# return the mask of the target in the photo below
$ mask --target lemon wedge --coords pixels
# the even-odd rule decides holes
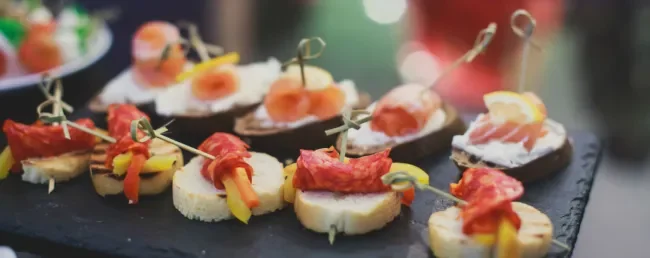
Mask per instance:
[[[327,71],[321,68],[316,66],[304,65],[304,71],[306,83],[305,89],[310,90],[320,90],[325,89],[333,84],[334,82],[332,75]],[[300,66],[296,64],[287,67],[286,71],[284,72],[283,76],[291,78],[297,80],[302,80]]]
[[[509,121],[527,124],[541,121],[545,118],[544,113],[535,102],[523,95],[515,92],[507,91],[497,91],[484,95],[484,101],[486,106],[490,113],[490,117],[499,121]]]
[[[193,68],[178,75],[177,74],[176,81],[178,82],[182,82],[198,73],[205,71],[211,68],[223,65],[230,64],[236,64],[239,62],[240,58],[239,54],[235,52],[232,52],[203,62],[194,66]]]

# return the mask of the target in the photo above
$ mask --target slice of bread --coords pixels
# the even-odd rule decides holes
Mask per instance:
[[[204,157],[194,157],[187,165],[176,172],[173,181],[173,202],[175,207],[187,218],[208,222],[215,222],[233,218],[233,217],[227,204],[225,191],[216,189],[213,184],[203,178],[200,171],[205,161]],[[284,176],[282,164],[275,158],[267,154],[255,152],[250,152],[252,156],[245,161],[252,166],[254,170],[252,181],[252,187],[257,194],[260,200],[260,205],[252,209],[252,215],[260,215],[272,212],[283,208],[285,204],[283,197],[283,188]]]
[[[401,210],[400,194],[394,192],[363,194],[341,194],[323,191],[303,191],[297,190],[294,205],[295,212],[299,220],[303,226],[313,231],[320,233],[328,233],[333,225],[336,229],[337,233],[349,235],[353,235],[364,234],[372,231],[381,229],[399,215]]]
[[[489,167],[498,169],[524,183],[532,182],[552,175],[560,171],[569,164],[572,158],[573,149],[571,144],[567,137],[561,147],[558,149],[519,167],[509,168],[502,167],[488,162],[483,161],[477,157],[470,154],[460,149],[453,148],[451,158],[459,169],[462,177],[462,173],[469,168]]]
[[[394,161],[411,163],[429,155],[433,155],[448,150],[454,136],[465,132],[466,128],[465,124],[460,117],[457,111],[451,105],[445,104],[442,107],[445,113],[445,120],[444,125],[440,129],[422,137],[406,142],[399,144],[391,142],[382,145],[370,146],[371,147],[356,145],[352,142],[348,140],[347,149],[347,156],[355,157],[359,157],[368,155],[382,151],[388,148],[392,148],[390,156]],[[336,148],[340,151],[342,139],[339,135],[336,144]]]
[[[149,114],[152,114],[152,122],[160,124],[173,120],[174,122],[168,126],[171,135],[179,136],[191,134],[193,139],[204,139],[216,132],[233,132],[236,118],[244,115],[256,109],[260,103],[250,104],[252,105],[236,106],[226,111],[215,113],[211,112],[193,111],[189,111],[184,114],[177,114],[170,116],[164,116],[156,113],[155,103],[145,105],[143,110]]]
[[[250,143],[257,150],[272,154],[280,155],[297,156],[299,149],[316,149],[334,145],[336,140],[336,135],[329,136],[325,135],[325,130],[334,128],[342,125],[342,117],[338,116],[325,120],[307,124],[296,128],[279,127],[273,128],[269,128],[260,126],[261,122],[256,118],[254,109],[253,111],[237,119],[234,128],[234,132],[239,135],[242,139]],[[366,93],[359,93],[359,99],[358,104],[353,108],[366,108],[371,102],[370,95]]]
[[[459,219],[460,209],[456,207],[451,207],[445,210],[433,213],[428,221],[429,233],[429,241],[431,249],[436,257],[445,258],[479,257],[490,258],[493,250],[491,246],[484,246],[462,233],[462,221]],[[548,216],[531,206],[517,202],[512,202],[513,210],[520,216],[522,223],[518,235],[520,255],[516,257],[529,258],[544,257],[547,253],[551,244],[553,232],[553,226]]]
[[[91,154],[91,151],[77,151],[63,154],[63,155],[45,158],[33,158],[22,161],[22,167],[24,172],[22,175],[22,180],[28,182],[36,184],[47,184],[52,177],[57,182],[65,182],[80,175],[87,170]]]
[[[166,190],[171,183],[174,172],[183,166],[183,157],[180,148],[172,144],[163,141],[159,139],[154,139],[149,146],[150,155],[176,155],[176,161],[171,169],[149,173],[140,173],[141,178],[139,190],[139,195],[155,195],[161,193]],[[109,147],[109,143],[101,143],[96,145],[90,158],[90,173],[92,181],[96,191],[100,196],[115,195],[123,193],[123,184],[124,176],[118,176],[112,173],[112,169],[107,168],[104,164],[106,157],[106,151]]]

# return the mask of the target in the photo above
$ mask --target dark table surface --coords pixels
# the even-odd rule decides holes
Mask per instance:
[[[375,98],[400,82],[395,66],[394,54],[399,46],[398,38],[402,34],[394,28],[373,23],[364,16],[360,6],[339,15],[338,19],[353,25],[354,34],[346,34],[337,29],[337,24],[324,12],[299,12],[296,4],[289,1],[274,1],[274,6],[258,2],[256,21],[252,25],[257,31],[248,48],[231,50],[241,51],[245,62],[262,59],[270,55],[285,59],[293,53],[295,44],[300,37],[318,35],[328,38],[328,54],[314,63],[326,67],[340,78],[352,78],[360,85],[372,85]],[[649,170],[647,162],[633,164],[615,160],[606,153],[595,181],[573,256],[577,258],[608,257],[648,257],[645,246],[650,238],[650,207],[643,200],[650,194],[650,174],[637,172]],[[65,100],[74,106],[80,107],[102,87],[104,83],[128,65],[130,36],[138,25],[147,20],[158,19],[178,20],[183,19],[199,22],[210,22],[211,26],[202,26],[207,39],[215,42],[228,41],[217,32],[220,25],[213,16],[204,13],[218,8],[217,4],[206,4],[202,1],[191,5],[186,1],[156,1],[157,8],[151,8],[150,1],[111,1],[119,6],[129,2],[129,9],[124,9],[123,19],[112,25],[115,36],[114,46],[106,57],[96,65],[78,74],[64,79],[66,87]],[[579,41],[574,31],[565,30],[551,50],[545,51],[549,58],[540,95],[545,99],[550,115],[568,128],[577,130],[602,131],[584,96],[587,86],[580,72]],[[23,90],[0,93],[0,119],[12,118],[25,122],[33,121],[35,117],[34,108],[42,99],[40,93],[33,88]],[[375,44],[349,44],[349,39],[358,40],[366,34]],[[93,6],[106,6],[104,1],[81,1]],[[272,12],[285,8],[292,11],[277,15]],[[4,146],[4,135],[0,141]]]

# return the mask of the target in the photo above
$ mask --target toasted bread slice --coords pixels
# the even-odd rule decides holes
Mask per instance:
[[[272,154],[279,154],[297,156],[299,149],[316,149],[334,145],[336,140],[336,135],[328,136],[324,133],[325,130],[337,127],[342,124],[342,117],[338,116],[325,120],[319,121],[295,128],[280,127],[270,128],[260,126],[261,122],[255,117],[254,110],[236,120],[234,128],[234,132],[239,135],[242,139],[250,143],[257,150]],[[366,93],[359,93],[359,100],[355,108],[366,108],[371,102],[370,95]]]
[[[457,111],[451,105],[445,104],[442,107],[445,113],[445,120],[443,126],[438,130],[419,138],[414,139],[403,143],[390,142],[382,145],[366,146],[356,145],[353,141],[348,141],[347,148],[347,155],[353,157],[359,157],[368,155],[385,150],[387,148],[392,148],[390,156],[394,161],[411,163],[417,161],[425,156],[432,155],[448,150],[454,135],[461,134],[466,130],[465,124],[460,117]],[[336,143],[336,147],[339,151],[341,148],[342,136],[339,136]]]
[[[399,215],[401,210],[401,205],[399,193],[394,192],[363,194],[341,194],[323,191],[303,191],[297,190],[294,205],[295,212],[299,220],[303,226],[313,231],[320,233],[328,233],[332,226],[336,228],[337,233],[352,235],[364,234],[372,231],[381,229]]]
[[[225,191],[216,189],[213,184],[204,179],[200,171],[205,161],[204,157],[195,157],[184,167],[175,173],[173,181],[173,199],[174,205],[186,218],[209,222],[215,222],[232,218],[233,217],[227,204]],[[245,160],[252,166],[254,170],[252,181],[252,187],[259,197],[260,205],[252,209],[252,215],[260,215],[272,212],[283,208],[285,204],[283,197],[283,188],[284,176],[282,164],[275,158],[264,153],[250,152],[252,157]]]
[[[470,154],[460,149],[453,148],[451,158],[459,169],[461,174],[468,168],[489,167],[498,169],[524,183],[532,182],[552,175],[560,171],[569,164],[572,158],[573,149],[568,137],[567,137],[561,147],[524,165],[512,168],[506,168],[481,160],[477,157]]]
[[[139,195],[155,195],[164,191],[171,183],[174,172],[183,166],[183,158],[181,150],[176,146],[158,139],[154,139],[149,146],[150,155],[174,155],[177,157],[175,162],[171,169],[149,173],[140,173],[141,178],[139,190]],[[109,147],[109,143],[101,143],[96,145],[90,158],[90,173],[93,184],[97,193],[102,196],[111,195],[115,195],[123,193],[123,184],[124,176],[118,176],[112,173],[112,169],[107,168],[104,164],[106,157],[106,151]]]
[[[86,171],[88,167],[91,154],[91,151],[76,151],[57,156],[45,158],[33,158],[22,161],[22,167],[24,172],[21,180],[36,184],[47,184],[52,177],[57,182],[64,182],[76,177]]]
[[[473,239],[462,233],[462,223],[459,219],[460,208],[455,207],[451,207],[443,211],[433,213],[428,221],[429,231],[429,241],[431,249],[436,257],[445,258],[480,257],[488,258],[492,256],[492,246],[481,245]],[[553,226],[548,216],[531,206],[517,202],[513,202],[512,205],[515,212],[519,215],[522,223],[518,235],[520,254],[515,257],[529,258],[544,257],[547,253],[551,244],[553,232]]]

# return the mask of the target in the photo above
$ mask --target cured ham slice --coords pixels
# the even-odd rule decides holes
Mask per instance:
[[[382,183],[381,176],[389,172],[391,167],[392,161],[389,157],[390,149],[385,150],[371,155],[349,160],[349,162],[345,163],[339,161],[339,153],[333,148],[328,149],[310,150],[301,150],[301,154],[297,161],[297,167],[293,179],[293,184],[296,189],[317,191],[319,190],[343,193],[372,193],[389,191],[391,187]]]
[[[480,234],[484,233],[488,234],[496,232],[501,218],[506,217],[518,230],[521,225],[521,221],[517,214],[513,211],[511,203],[521,197],[524,191],[523,184],[515,179],[498,170],[489,168],[470,168],[463,173],[463,176],[457,184],[452,183],[450,186],[452,194],[467,201],[467,204],[461,208],[461,216],[463,220],[463,233],[468,235],[473,234]]]
[[[380,131],[389,136],[401,136],[414,133],[419,131],[426,125],[432,114],[442,106],[442,102],[439,96],[434,92],[421,85],[411,84],[407,84],[393,89],[378,102],[373,113],[373,119],[370,124],[373,131]]]
[[[199,150],[203,151],[212,155],[216,158],[210,162],[205,162],[201,170],[201,173],[204,178],[212,183],[218,189],[225,189],[222,179],[227,173],[232,173],[239,168],[243,168],[246,172],[249,182],[252,182],[253,170],[252,166],[245,162],[244,158],[250,158],[251,154],[246,150],[250,147],[236,136],[225,133],[214,133],[199,146]]]

